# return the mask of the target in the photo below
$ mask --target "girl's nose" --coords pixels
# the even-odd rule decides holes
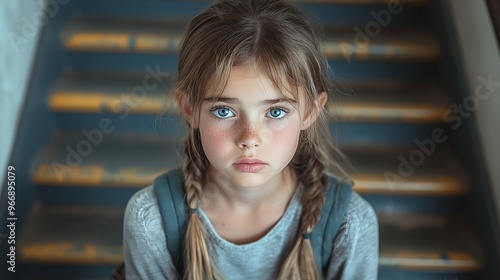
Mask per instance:
[[[248,123],[244,123],[246,124],[241,124],[241,129],[240,134],[237,141],[237,144],[240,149],[248,149],[257,148],[261,146],[262,144],[262,139],[260,131],[259,126],[254,124]]]

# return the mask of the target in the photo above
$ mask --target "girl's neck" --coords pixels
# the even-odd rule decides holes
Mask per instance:
[[[249,188],[233,186],[229,183],[224,184],[221,182],[228,182],[220,178],[220,174],[213,173],[207,178],[209,183],[204,188],[204,192],[200,206],[210,221],[218,235],[222,238],[235,244],[246,244],[259,240],[264,236],[274,227],[284,214],[292,198],[297,186],[297,178],[293,168],[288,167],[262,186]]]
[[[213,168],[209,169],[207,175],[207,182],[203,192],[203,197],[200,202],[203,209],[210,208],[217,206],[220,210],[220,207],[228,209],[253,210],[281,205],[286,207],[294,193],[297,186],[297,176],[295,170],[289,166],[280,173],[270,180],[264,185],[252,188],[241,188],[234,185],[228,180],[226,180]]]

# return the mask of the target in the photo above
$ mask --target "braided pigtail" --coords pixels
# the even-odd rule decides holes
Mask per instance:
[[[185,149],[186,159],[184,163],[183,170],[185,186],[186,200],[190,211],[185,238],[186,250],[186,268],[184,274],[184,279],[195,280],[202,280],[207,279],[209,280],[222,279],[210,255],[204,228],[200,221],[198,209],[203,187],[205,175],[208,163],[203,151],[199,134],[199,130],[191,129],[185,143]]]
[[[325,174],[325,165],[317,153],[312,141],[301,141],[301,146],[310,146],[308,147],[299,147],[299,151],[304,151],[300,157],[301,164],[297,169],[300,179],[305,187],[302,199],[303,210],[300,222],[299,230],[299,234],[293,248],[285,260],[280,271],[279,280],[292,279],[296,280],[305,279],[317,280],[322,278],[317,267],[313,250],[310,240],[310,235],[314,226],[319,222],[320,218],[321,210],[325,200],[325,193],[327,185],[327,178]]]

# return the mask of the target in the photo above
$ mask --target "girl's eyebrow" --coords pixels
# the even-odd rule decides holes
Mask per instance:
[[[277,99],[273,99],[263,100],[259,101],[258,105],[270,105],[280,103],[291,103],[296,104],[297,102],[296,100],[289,98],[281,98]],[[227,98],[219,97],[221,98],[213,97],[209,97],[202,100],[204,101],[214,103],[214,102],[218,102],[232,104],[239,104],[241,103],[239,99],[235,98]]]

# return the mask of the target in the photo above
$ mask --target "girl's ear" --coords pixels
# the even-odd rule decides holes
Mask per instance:
[[[314,102],[314,107],[307,113],[306,117],[302,122],[301,126],[301,130],[304,130],[310,127],[316,120],[320,114],[324,107],[327,101],[327,96],[326,92],[321,92],[316,98]]]
[[[191,126],[193,126],[194,125],[193,120],[193,114],[188,97],[180,91],[176,91],[175,93],[175,97],[177,101],[178,107],[187,123]]]

